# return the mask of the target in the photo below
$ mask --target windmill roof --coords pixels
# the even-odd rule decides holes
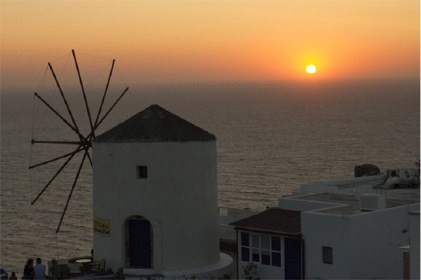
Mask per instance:
[[[255,215],[239,220],[230,224],[236,227],[236,229],[240,229],[253,231],[264,232],[276,233],[285,235],[296,236],[300,235],[301,231],[301,211],[288,210],[279,208],[270,208]]]
[[[125,143],[130,142],[143,142],[147,143],[152,142],[179,142],[202,141],[215,141],[216,137],[212,134],[202,129],[174,114],[164,109],[158,105],[152,105],[111,129],[96,137],[94,141],[97,142]]]

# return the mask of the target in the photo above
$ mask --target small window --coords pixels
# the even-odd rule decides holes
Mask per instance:
[[[271,236],[271,241],[272,255],[271,253],[272,259],[272,266],[281,267],[281,238],[278,236]]]
[[[255,262],[260,262],[260,253],[259,249],[252,249],[252,261]]]
[[[249,233],[247,232],[241,232],[241,260],[244,261],[249,262],[250,260],[250,247],[249,249],[250,244],[249,237]]]
[[[261,249],[268,250],[272,249],[271,248],[270,245],[271,236],[269,235],[261,235]]]
[[[333,249],[330,247],[324,247],[322,248],[323,252],[323,263],[330,264],[334,263],[333,262]]]
[[[252,234],[252,247],[257,248],[261,247],[260,246],[259,241],[260,237],[259,239],[260,236],[255,234]]]
[[[270,250],[262,250],[261,253],[261,263],[264,265],[271,265],[271,261],[270,263],[271,258],[271,254]]]
[[[144,179],[148,177],[148,170],[147,166],[137,166],[137,178],[140,179]]]
[[[241,247],[241,260],[244,261],[249,262],[250,260],[250,249],[247,247]]]
[[[252,247],[252,261],[255,262],[260,262],[260,235],[254,234],[251,235]]]
[[[241,232],[241,244],[242,246],[246,246],[249,247],[249,233],[247,232]]]
[[[281,251],[281,241],[279,236],[272,236],[271,240],[272,246],[272,250],[275,251]]]
[[[282,267],[281,266],[281,256],[280,252],[272,252],[272,266]]]

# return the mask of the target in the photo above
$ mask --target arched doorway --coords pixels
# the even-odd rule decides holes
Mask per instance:
[[[152,227],[150,222],[146,219],[141,216],[132,216],[127,219],[126,224],[126,267],[147,268],[152,268],[152,257],[153,253],[152,238]]]

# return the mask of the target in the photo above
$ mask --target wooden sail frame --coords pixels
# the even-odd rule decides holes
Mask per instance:
[[[31,139],[31,144],[74,145],[76,148],[72,151],[51,159],[29,166],[29,170],[55,162],[59,160],[66,159],[64,163],[57,170],[31,203],[33,205],[42,195],[72,160],[76,154],[84,153],[75,176],[57,227],[56,234],[60,231],[61,226],[74,190],[77,185],[78,180],[86,159],[92,164],[92,159],[89,152],[92,147],[92,142],[95,138],[95,132],[118,103],[128,91],[130,87],[126,87],[110,107],[101,115],[103,109],[113,72],[115,63],[115,59],[113,59],[111,67],[104,92],[102,96],[100,106],[94,120],[93,119],[79,67],[75,52],[72,48],[72,53],[82,93],[86,111],[88,116],[90,131],[85,137],[81,132],[72,112],[71,108],[64,93],[51,63],[47,64],[54,79],[67,112],[70,118],[70,120],[61,114],[35,91],[34,96],[49,109],[67,126],[78,136],[79,141],[55,140],[47,140]]]

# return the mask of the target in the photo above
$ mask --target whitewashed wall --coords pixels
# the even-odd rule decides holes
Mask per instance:
[[[327,279],[335,279],[339,278],[350,279],[350,272],[349,263],[352,261],[349,253],[351,249],[348,240],[350,239],[349,228],[350,227],[349,218],[340,216],[336,216],[325,214],[309,212],[303,212],[301,215],[301,230],[305,244],[305,277],[308,279],[322,278]],[[333,247],[333,264],[328,264],[323,263],[322,254],[322,246]]]
[[[153,272],[188,270],[217,263],[219,259],[217,197],[216,154],[216,144],[213,140],[208,142],[162,143],[94,143],[93,149],[94,173],[94,183],[93,200],[94,216],[111,220],[111,236],[104,236],[94,233],[94,245],[95,259],[107,258],[107,265],[115,269],[119,267],[125,267],[125,230],[124,225],[127,218],[134,215],[140,215],[149,220],[153,229]],[[148,179],[137,179],[136,172],[136,166],[148,166]]]
[[[305,243],[305,262],[306,278],[320,278],[331,279],[336,278],[357,279],[370,279],[374,278],[393,279],[398,279],[402,277],[403,269],[401,246],[408,244],[409,238],[407,211],[409,206],[403,206],[348,216],[332,215],[314,212],[302,212],[302,232]],[[324,264],[322,258],[322,246],[333,247],[333,264]]]
[[[411,236],[410,241],[410,275],[411,279],[420,279],[420,209],[418,204],[417,208],[414,212],[411,208],[410,217],[410,232]]]

